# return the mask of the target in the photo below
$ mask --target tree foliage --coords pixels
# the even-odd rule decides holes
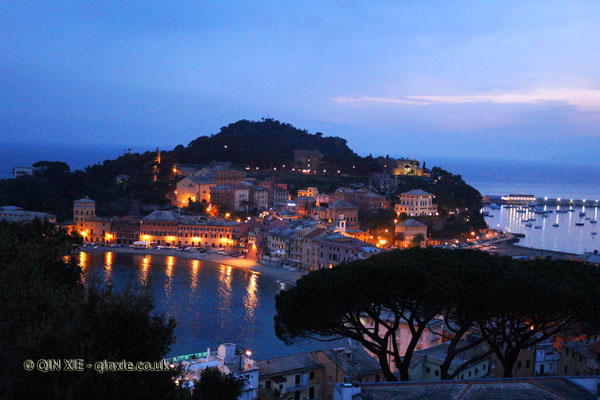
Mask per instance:
[[[175,322],[153,312],[154,305],[151,295],[144,288],[127,288],[120,292],[92,283],[82,284],[80,277],[81,271],[71,253],[81,239],[48,223],[35,221],[28,224],[0,223],[0,239],[3,244],[0,248],[0,392],[16,399],[115,399],[120,398],[137,399],[165,399],[177,397],[180,392],[173,382],[175,371],[157,372],[107,372],[100,374],[93,368],[78,372],[54,372],[26,371],[23,367],[24,360],[59,359],[64,364],[64,359],[83,359],[86,364],[101,361],[161,361],[174,341],[173,332]]]
[[[482,349],[475,358],[485,357],[494,352],[509,375],[520,351],[552,335],[582,328],[593,329],[597,326],[600,282],[597,270],[577,263],[547,260],[531,262],[518,261],[471,250],[415,249],[384,253],[367,259],[313,272],[299,280],[296,286],[277,294],[275,326],[277,336],[289,344],[307,338],[325,340],[346,336],[356,340],[377,357],[386,380],[395,380],[389,360],[393,360],[402,380],[408,380],[410,363],[422,334],[435,319],[443,319],[447,325],[442,335],[444,341],[449,341],[447,356],[442,366],[442,378],[449,380],[477,360],[469,359],[451,374],[449,367],[457,356],[477,347]],[[411,335],[405,354],[400,354],[397,344],[398,326],[402,323],[408,325]],[[473,340],[472,333],[480,334],[480,340]]]
[[[195,382],[191,398],[194,400],[236,400],[242,391],[243,385],[242,381],[241,381],[230,374],[223,374],[216,368],[206,368],[202,373],[200,379]]]

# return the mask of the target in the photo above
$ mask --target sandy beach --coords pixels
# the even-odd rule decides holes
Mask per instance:
[[[146,255],[171,256],[180,258],[193,259],[240,268],[248,269],[273,278],[291,285],[295,285],[296,281],[307,273],[294,270],[289,270],[277,267],[267,266],[256,261],[244,258],[239,258],[223,255],[181,251],[165,249],[138,249],[119,247],[112,248],[112,247],[99,246],[96,248],[88,246],[79,248],[82,252],[93,253],[104,253],[108,252]]]

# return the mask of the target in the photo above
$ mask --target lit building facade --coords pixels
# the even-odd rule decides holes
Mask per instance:
[[[434,216],[438,215],[437,205],[433,203],[434,195],[419,189],[417,190],[413,190],[400,194],[399,201],[395,206],[395,213],[399,216],[404,213],[409,216]]]

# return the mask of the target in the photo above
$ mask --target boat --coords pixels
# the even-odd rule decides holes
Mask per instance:
[[[585,219],[589,221],[590,219],[591,221],[591,217],[586,217]]]
[[[560,224],[556,223],[551,226],[555,227],[559,227],[559,225]]]
[[[582,211],[583,212],[579,212],[579,216],[582,217],[583,217],[587,214],[586,213]]]
[[[580,222],[579,223],[575,223],[576,226],[584,226],[584,223]]]
[[[493,218],[495,216],[488,213],[487,217]]]
[[[572,209],[570,209],[566,211],[570,212],[574,212],[576,210]]]
[[[535,229],[542,229],[542,226],[535,226]]]
[[[560,213],[563,214],[561,213],[566,213],[569,211],[567,210],[556,210],[556,213]]]
[[[550,216],[546,214],[543,214],[542,216],[543,218],[547,218]]]
[[[597,235],[597,232],[591,232],[591,235]]]
[[[591,225],[592,224],[596,224],[597,222],[597,220],[590,220]]]
[[[524,226],[529,227],[531,227],[534,226],[530,223],[528,223]]]
[[[494,203],[493,203],[488,206],[492,209],[499,209],[502,207]]]
[[[528,221],[532,222],[537,220],[534,218],[530,218],[529,217]]]

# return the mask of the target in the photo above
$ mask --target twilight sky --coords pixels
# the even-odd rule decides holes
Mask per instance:
[[[115,145],[149,149],[187,143],[198,135],[216,133],[220,127],[236,120],[272,117],[306,129],[344,137],[358,154],[387,154],[399,156],[553,160],[572,162],[598,162],[600,135],[600,1],[505,1],[424,1],[241,1],[47,1],[3,0],[0,9],[0,143],[18,143]]]

